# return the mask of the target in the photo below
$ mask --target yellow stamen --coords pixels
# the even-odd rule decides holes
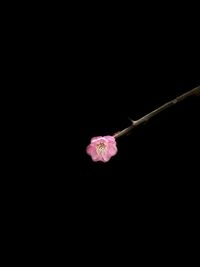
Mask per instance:
[[[103,154],[106,150],[107,149],[105,144],[103,143],[99,143],[101,144],[97,144],[96,147],[97,154],[99,155]]]

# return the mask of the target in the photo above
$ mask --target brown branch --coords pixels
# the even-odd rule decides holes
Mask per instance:
[[[117,138],[127,134],[131,131],[136,127],[141,124],[148,121],[148,120],[161,112],[166,109],[191,96],[200,96],[200,86],[197,87],[183,94],[168,102],[156,109],[139,119],[135,121],[132,121],[132,125],[117,133],[112,136],[116,138]]]

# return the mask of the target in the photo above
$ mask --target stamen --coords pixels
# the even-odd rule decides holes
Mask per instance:
[[[103,143],[99,143],[101,144],[97,144],[96,147],[97,154],[99,155],[103,154],[106,150],[107,149],[105,144]]]

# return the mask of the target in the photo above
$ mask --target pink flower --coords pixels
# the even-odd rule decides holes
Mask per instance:
[[[111,157],[115,155],[117,152],[116,142],[114,137],[110,136],[103,136],[105,137],[100,136],[99,137],[95,137],[91,139],[91,143],[88,145],[86,150],[87,154],[91,156],[93,161],[101,161],[105,162],[109,161]]]

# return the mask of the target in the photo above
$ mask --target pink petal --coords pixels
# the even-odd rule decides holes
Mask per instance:
[[[88,155],[90,155],[93,161],[100,161],[105,162],[109,161],[111,157],[115,155],[117,152],[116,142],[114,137],[112,136],[107,136],[101,137],[103,136],[99,136],[97,137],[93,137],[91,140],[91,141],[90,145],[87,146],[86,151]],[[99,154],[96,150],[100,148],[97,145],[101,143],[103,143],[106,147],[106,149],[101,151]]]
[[[88,155],[90,155],[93,161],[97,161],[101,160],[100,157],[100,155],[98,155],[96,150],[96,146],[92,145],[94,144],[89,144],[91,145],[88,145],[86,151]]]
[[[95,155],[95,153],[91,155],[93,161],[101,161],[101,157],[96,153]]]
[[[109,161],[111,157],[112,156],[107,153],[104,153],[102,156],[102,161],[105,162]]]
[[[116,145],[110,144],[108,146],[108,153],[112,156],[113,156],[117,153],[117,149]]]
[[[91,139],[91,143],[93,143],[100,140],[100,139],[104,137],[100,136],[97,136],[99,137],[94,137]]]
[[[105,139],[110,142],[116,143],[115,138],[112,136],[104,136]]]
[[[86,151],[88,155],[91,155],[92,151],[94,147],[94,146],[90,144],[90,145],[87,146]]]

